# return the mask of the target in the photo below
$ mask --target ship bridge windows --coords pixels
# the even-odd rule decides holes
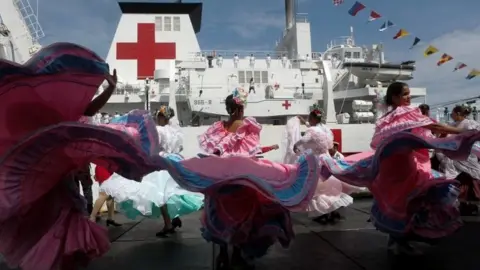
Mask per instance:
[[[358,59],[360,58],[361,54],[360,52],[353,52],[353,58]]]
[[[254,83],[261,83],[261,75],[260,71],[254,71],[254,78],[253,76],[254,80]]]
[[[172,25],[172,17],[170,16],[156,16],[155,19],[155,31],[177,31],[177,32],[181,31],[181,21],[179,16],[173,16],[173,28]]]
[[[164,31],[172,31],[172,17],[168,16],[165,16],[164,19]]]
[[[246,81],[245,72],[243,71],[238,71],[238,79],[239,83],[246,83]]]
[[[156,18],[155,16],[155,31],[163,31],[163,21],[161,16],[157,16]]]
[[[244,84],[249,83],[253,77],[254,83],[264,83],[264,84],[268,83],[269,79],[269,75],[268,71],[238,71],[238,81],[240,84]]]
[[[344,56],[345,59],[352,58],[352,52],[348,51],[345,51]]]
[[[261,79],[263,84],[268,84],[268,78],[269,80],[268,71],[261,71]]]
[[[180,17],[178,16],[174,16],[173,19],[173,31],[180,31],[181,27],[180,29]]]

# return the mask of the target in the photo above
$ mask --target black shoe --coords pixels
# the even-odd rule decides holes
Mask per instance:
[[[109,219],[107,219],[106,223],[107,227],[111,226],[115,227],[119,227],[123,225],[119,223],[118,223],[113,220]]]
[[[164,229],[161,231],[157,233],[156,232],[156,237],[162,238],[166,238],[169,234],[171,234],[175,233],[175,229],[173,228],[169,229]]]
[[[329,215],[327,214],[323,215],[322,215],[313,219],[313,221],[323,224],[327,224],[329,221]]]
[[[228,255],[226,256],[222,256],[222,254],[219,254],[216,259],[216,263],[215,261],[216,266],[215,269],[218,270],[230,270],[230,264],[229,260]]]
[[[180,228],[182,227],[182,222],[180,218],[179,217],[175,217],[177,218],[172,219],[172,223],[173,229]]]

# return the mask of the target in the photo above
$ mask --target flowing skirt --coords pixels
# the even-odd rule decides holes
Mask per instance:
[[[228,157],[224,158],[213,156],[178,161],[163,157],[164,166],[180,186],[188,190],[205,194],[205,209],[202,217],[203,235],[206,240],[221,244],[230,244],[240,247],[248,256],[259,257],[265,254],[270,246],[278,240],[286,248],[294,236],[290,215],[290,211],[304,211],[313,195],[318,181],[318,163],[316,157],[312,154],[307,154],[300,158],[296,164],[282,164],[253,158],[239,157]]]
[[[371,156],[356,162],[338,161],[323,155],[320,160],[322,178],[326,179],[332,175],[345,182],[353,185],[368,187],[374,196],[375,200],[372,210],[372,220],[378,229],[396,237],[409,237],[425,239],[436,239],[450,234],[458,229],[462,225],[457,208],[457,199],[459,191],[454,180],[446,179],[444,175],[430,168],[429,155],[427,149],[439,149],[449,157],[453,159],[465,160],[469,155],[473,145],[480,137],[480,133],[470,132],[455,136],[442,139],[426,139],[407,132],[402,132],[391,136],[383,142]]]
[[[181,188],[170,175],[167,171],[155,171],[143,177],[141,182],[135,182],[127,179],[118,174],[114,174],[100,186],[100,190],[113,197],[115,201],[119,204],[121,210],[128,218],[133,219],[140,215],[153,218],[157,218],[161,217],[160,207],[167,205],[168,213],[171,218],[179,217],[200,210],[203,206],[204,195],[200,193],[194,193]],[[182,156],[173,154],[169,157],[178,161],[183,160]]]
[[[21,141],[8,152],[0,161],[0,231],[0,252],[10,267],[20,267],[27,270],[32,269],[67,269],[79,264],[84,264],[108,251],[109,243],[107,231],[100,226],[88,220],[84,202],[80,196],[78,187],[70,173],[77,168],[82,168],[90,162],[94,162],[130,179],[140,179],[146,174],[161,169],[160,163],[153,157],[146,153],[138,141],[128,134],[113,129],[74,122],[53,125],[38,131],[31,136]],[[141,128],[139,134],[145,133],[147,129]]]

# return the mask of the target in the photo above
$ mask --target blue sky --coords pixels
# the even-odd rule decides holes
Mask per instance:
[[[348,34],[350,25],[354,27],[357,44],[369,44],[383,42],[388,60],[417,60],[417,70],[412,85],[428,87],[428,103],[433,104],[442,101],[480,95],[480,78],[469,81],[464,79],[468,71],[451,73],[457,60],[464,62],[472,67],[477,66],[480,70],[480,21],[477,14],[480,9],[480,1],[468,0],[449,1],[445,0],[424,0],[420,1],[408,0],[361,0],[368,8],[373,9],[403,28],[422,39],[416,50],[409,50],[414,36],[398,40],[391,39],[399,28],[384,32],[377,31],[383,20],[366,24],[369,13],[368,9],[353,17],[346,13],[355,1],[345,0],[344,4],[338,7],[333,6],[332,0],[299,0],[299,13],[308,13],[312,31],[312,44],[314,51],[324,51],[327,43],[333,38]],[[224,49],[267,50],[272,49],[284,26],[284,0],[204,0],[204,8],[202,30],[198,37],[202,49]],[[39,20],[46,34],[41,44],[49,44],[56,41],[66,41],[78,43],[90,48],[105,57],[121,14],[116,0],[40,0],[39,13]],[[438,68],[436,63],[440,57],[440,53],[428,58],[423,58],[423,51],[430,42],[435,45],[443,52],[447,52],[455,58],[452,62]],[[34,7],[36,0],[30,0]]]

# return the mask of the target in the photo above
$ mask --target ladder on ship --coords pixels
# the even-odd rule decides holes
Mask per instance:
[[[29,1],[30,0],[13,0],[16,7],[24,22],[27,29],[25,29],[30,35],[32,39],[33,46],[30,47],[29,50],[30,55],[32,55],[38,51],[41,47],[38,40],[46,36],[38,20],[38,16],[34,11]],[[38,11],[38,0],[37,1],[37,13]]]

